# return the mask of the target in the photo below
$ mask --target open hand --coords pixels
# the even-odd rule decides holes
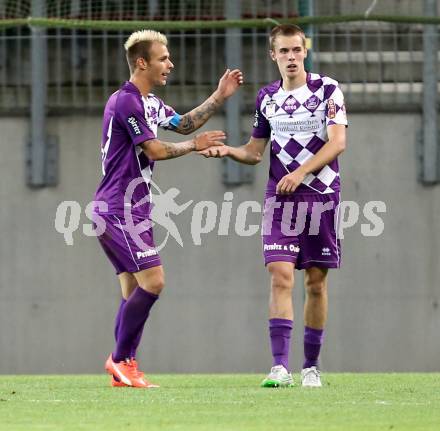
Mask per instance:
[[[227,137],[223,131],[216,130],[218,131],[209,131],[201,133],[195,136],[194,140],[195,150],[197,151],[201,151],[211,147],[222,146],[225,144],[221,141]]]
[[[231,70],[227,69],[224,74],[219,81],[218,87],[217,89],[222,97],[227,98],[231,96],[238,88],[243,82],[243,76],[242,72],[238,69]]]

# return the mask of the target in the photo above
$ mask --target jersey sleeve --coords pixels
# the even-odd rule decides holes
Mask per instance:
[[[116,112],[120,124],[128,133],[133,145],[137,145],[145,141],[156,139],[156,135],[147,122],[145,114],[145,109],[141,100],[136,95],[129,93],[125,93],[118,101]]]
[[[338,124],[347,126],[348,124],[344,99],[343,93],[339,87],[336,82],[336,85],[333,84],[326,86],[325,91],[326,104],[325,113],[326,125],[328,126]]]
[[[176,128],[179,124],[181,119],[181,115],[180,115],[171,107],[167,105],[160,99],[159,100],[158,125],[164,129],[168,130],[172,130]]]
[[[257,94],[255,114],[253,126],[252,137],[257,138],[269,138],[271,133],[270,125],[266,117],[263,115],[261,106],[265,94],[261,91]]]

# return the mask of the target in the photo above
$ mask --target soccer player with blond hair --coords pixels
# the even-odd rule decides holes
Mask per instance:
[[[270,56],[277,65],[282,78],[262,88],[257,95],[255,118],[252,136],[246,145],[239,147],[213,147],[199,152],[206,157],[229,157],[241,163],[256,164],[260,162],[267,143],[270,139],[270,169],[266,192],[263,219],[263,251],[265,264],[271,276],[271,285],[269,305],[269,330],[273,360],[269,375],[262,382],[263,387],[291,386],[294,382],[289,369],[289,350],[293,319],[292,291],[294,283],[294,269],[305,269],[306,299],[304,309],[304,360],[301,375],[302,387],[318,387],[322,385],[318,363],[327,317],[327,281],[328,269],[340,267],[340,244],[337,234],[337,217],[340,199],[340,177],[337,157],[345,148],[347,122],[343,95],[336,81],[326,76],[308,72],[304,69],[304,60],[307,54],[305,33],[296,25],[279,25],[272,29],[270,37]]]
[[[122,298],[116,318],[115,327],[116,347],[106,360],[105,368],[111,376],[111,386],[125,386],[147,388],[158,386],[149,382],[138,368],[136,352],[146,320],[164,286],[164,272],[159,255],[154,244],[150,216],[152,204],[149,198],[152,172],[156,161],[180,157],[192,152],[223,145],[225,134],[221,131],[208,131],[182,142],[165,142],[157,138],[158,126],[186,135],[200,128],[239,87],[243,80],[241,70],[226,70],[213,94],[199,106],[182,116],[152,93],[153,88],[165,85],[174,66],[170,58],[165,35],[150,29],[133,33],[125,43],[126,56],[131,76],[109,99],[104,112],[101,150],[103,177],[95,195],[95,221],[97,226],[105,225],[105,231],[97,238],[116,271],[121,286]]]

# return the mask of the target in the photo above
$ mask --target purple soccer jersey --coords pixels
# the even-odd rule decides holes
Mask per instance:
[[[312,73],[307,73],[306,84],[301,87],[291,91],[285,91],[282,87],[282,81],[276,81],[260,90],[257,97],[254,127],[252,136],[256,138],[270,138],[271,142],[270,163],[270,170],[267,191],[275,193],[277,183],[288,173],[293,171],[312,157],[319,151],[328,139],[327,127],[336,124],[347,125],[343,94],[338,86],[338,82],[328,77]],[[321,194],[333,193],[340,190],[340,182],[338,162],[336,158],[317,172],[307,175],[302,184],[295,190],[295,194],[315,192]]]
[[[143,97],[135,85],[127,80],[119,90],[112,94],[107,103],[104,112],[102,141],[101,145],[103,177],[95,195],[95,201],[105,201],[108,206],[107,214],[124,215],[124,208],[129,208],[132,214],[148,218],[151,210],[150,195],[150,185],[154,164],[145,154],[139,144],[157,137],[158,125],[166,129],[175,126],[179,123],[180,117],[174,110],[153,94]],[[123,202],[127,191],[130,198],[129,202]],[[131,183],[132,191],[128,188]]]
[[[94,218],[96,225],[105,225],[105,231],[98,238],[102,247],[118,274],[124,272],[133,273],[156,266],[161,265],[160,257],[155,247],[150,217],[152,207],[150,188],[154,162],[148,159],[139,144],[156,138],[158,125],[166,129],[177,126],[180,120],[180,115],[153,94],[143,97],[135,85],[127,81],[123,86],[110,97],[106,105],[104,113],[102,142],[101,146],[103,178],[95,195],[95,202],[102,201],[107,204],[107,211],[103,210],[101,205],[96,204]]]
[[[277,81],[261,89],[257,97],[254,128],[252,136],[256,138],[270,138],[271,142],[269,179],[267,184],[263,222],[263,253],[266,266],[269,262],[282,261],[293,262],[298,270],[314,266],[336,268],[340,266],[341,256],[340,242],[337,236],[340,182],[338,162],[336,159],[318,171],[307,175],[302,184],[290,195],[280,196],[276,195],[276,184],[287,174],[293,171],[315,155],[323,146],[328,139],[327,127],[336,124],[347,125],[343,95],[336,81],[328,77],[307,72],[306,84],[292,91],[285,91],[282,87],[282,81]],[[325,206],[325,212],[313,211]],[[314,214],[319,214],[319,219],[315,219]]]

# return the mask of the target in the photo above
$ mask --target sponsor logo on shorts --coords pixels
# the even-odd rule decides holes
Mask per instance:
[[[326,247],[325,247],[323,248],[322,249],[322,255],[325,256],[331,256],[330,248]]]
[[[129,123],[132,128],[135,135],[141,135],[141,131],[139,126],[135,117],[132,116],[127,119],[128,125]]]
[[[155,249],[151,249],[143,252],[139,251],[137,253],[137,259],[139,259],[154,256],[158,254],[156,250]]]
[[[300,247],[293,244],[287,245],[283,245],[275,243],[271,244],[265,244],[264,247],[264,251],[288,251],[292,252],[299,253],[300,249]]]

